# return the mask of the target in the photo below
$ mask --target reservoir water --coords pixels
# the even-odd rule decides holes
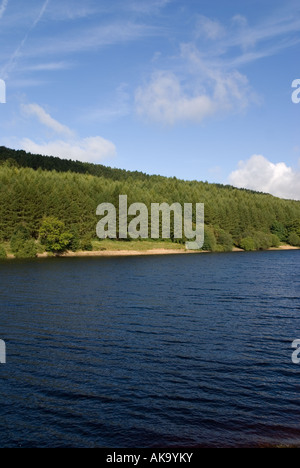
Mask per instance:
[[[300,251],[141,257],[48,259],[32,261],[0,262],[0,338],[6,342],[7,363],[0,365],[0,447],[103,447],[108,448],[229,447],[300,443],[300,367],[292,363],[292,342],[300,337],[300,280],[299,269]]]

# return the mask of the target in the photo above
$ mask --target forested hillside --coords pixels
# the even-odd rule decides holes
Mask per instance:
[[[96,225],[99,220],[96,214],[96,208],[100,203],[109,202],[118,207],[119,195],[127,195],[129,204],[136,202],[145,203],[149,209],[152,203],[205,203],[205,242],[204,249],[216,251],[229,250],[235,245],[247,250],[265,249],[271,246],[278,246],[281,241],[300,247],[300,202],[283,200],[268,195],[230,187],[194,181],[190,182],[158,176],[149,176],[142,173],[113,169],[100,165],[96,165],[28,154],[23,151],[16,151],[0,147],[0,243],[10,243],[12,251],[21,255],[25,245],[29,256],[37,250],[37,241],[50,251],[55,251],[47,241],[45,234],[45,227],[55,235],[64,239],[63,245],[57,247],[56,251],[71,249],[88,248],[96,235]],[[4,254],[1,246],[0,256]]]

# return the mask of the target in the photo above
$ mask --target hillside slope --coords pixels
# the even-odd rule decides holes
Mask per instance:
[[[138,172],[133,172],[96,165],[28,154],[23,151],[15,151],[0,146],[0,242],[9,242],[21,226],[25,226],[32,238],[38,239],[42,220],[48,217],[56,218],[64,223],[66,228],[80,238],[95,238],[96,223],[100,220],[96,215],[96,208],[100,203],[109,202],[118,207],[119,195],[127,195],[129,204],[136,202],[144,203],[149,208],[152,203],[205,203],[206,240],[204,248],[211,250],[231,250],[233,244],[249,250],[267,248],[280,242],[289,242],[294,245],[300,245],[300,202],[279,199],[270,195],[204,182],[186,181],[158,176],[151,176]]]

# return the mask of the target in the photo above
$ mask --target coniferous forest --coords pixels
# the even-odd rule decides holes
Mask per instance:
[[[128,195],[128,205],[136,202],[143,203],[149,208],[152,203],[201,203],[205,203],[205,242],[202,250],[219,251],[231,251],[234,246],[249,251],[277,247],[282,243],[300,247],[300,202],[280,199],[270,195],[232,187],[196,181],[186,181],[141,173],[109,168],[105,166],[46,157],[0,147],[0,258],[5,257],[8,251],[21,258],[34,257],[37,253],[46,251],[58,254],[68,250],[91,250],[96,237],[96,226],[99,219],[96,215],[96,207],[102,203],[111,203],[118,207],[119,195]],[[173,241],[185,243],[185,239]]]

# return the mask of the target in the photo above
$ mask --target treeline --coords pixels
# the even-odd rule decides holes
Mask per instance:
[[[128,195],[128,205],[137,202],[144,203],[150,211],[151,203],[200,203],[205,203],[205,239],[204,250],[221,251],[230,251],[234,245],[247,250],[256,250],[276,247],[282,242],[300,247],[300,202],[279,199],[270,195],[203,182],[186,181],[158,176],[150,176],[137,172],[131,172],[94,165],[28,154],[24,152],[0,148],[0,240],[2,244],[9,243],[13,252],[20,256],[33,256],[41,249],[50,251],[55,242],[55,229],[58,229],[60,238],[65,249],[90,249],[92,240],[96,237],[96,226],[99,219],[96,215],[96,209],[99,204],[107,202],[119,206],[119,195]],[[54,228],[53,243],[46,245],[45,225],[48,221],[48,231]],[[0,257],[5,255],[3,245],[0,249]],[[60,245],[51,250],[58,253]]]
[[[72,172],[80,174],[89,174],[99,177],[103,177],[115,180],[122,180],[133,176],[140,179],[149,179],[150,176],[141,172],[131,172],[120,169],[115,169],[102,165],[98,165],[90,163],[85,163],[78,161],[68,160],[64,160],[57,157],[52,157],[39,155],[28,153],[22,150],[15,150],[4,147],[0,147],[0,165],[6,162],[9,165],[16,167],[31,168],[35,170],[40,169],[48,171],[65,172]]]

